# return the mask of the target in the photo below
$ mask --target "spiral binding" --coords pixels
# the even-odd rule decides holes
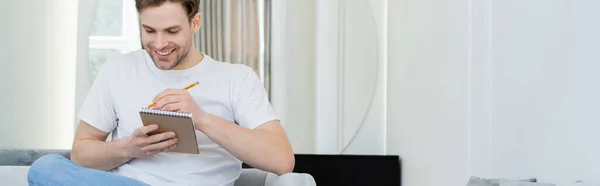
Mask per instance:
[[[141,108],[140,111],[140,113],[146,114],[157,115],[174,117],[178,117],[191,118],[193,114],[189,113],[177,112],[164,110],[160,110],[148,108]]]

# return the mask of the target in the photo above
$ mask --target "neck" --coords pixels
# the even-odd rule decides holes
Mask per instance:
[[[177,66],[172,69],[177,70],[181,70],[189,68],[194,66],[201,62],[204,57],[204,54],[200,53],[192,44],[192,46],[189,52],[182,62]]]

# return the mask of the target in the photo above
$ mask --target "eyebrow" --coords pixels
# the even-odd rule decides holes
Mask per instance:
[[[182,27],[179,25],[173,25],[175,26],[171,26],[165,29],[166,30],[168,30],[180,28]],[[151,27],[146,25],[142,24],[142,28],[143,27],[147,29],[155,29]]]

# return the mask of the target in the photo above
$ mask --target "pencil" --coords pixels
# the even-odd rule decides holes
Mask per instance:
[[[184,90],[187,90],[199,84],[199,82],[197,81],[185,87]],[[152,102],[154,103],[152,103],[147,107],[149,108],[153,107],[156,103]]]

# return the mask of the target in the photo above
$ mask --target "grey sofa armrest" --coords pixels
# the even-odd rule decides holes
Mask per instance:
[[[235,181],[235,186],[244,186],[248,185],[257,186],[264,186],[266,183],[267,175],[272,173],[265,172],[258,169],[242,169],[242,173],[241,173],[239,178]]]
[[[273,182],[264,186],[316,186],[316,183],[314,179],[310,174],[302,173],[288,173],[274,178]]]
[[[243,169],[241,174],[237,181],[235,182],[235,186],[316,186],[316,183],[314,179],[311,175],[304,173],[289,173],[279,176],[273,173],[267,172],[258,169],[250,168],[246,168],[248,169]]]

